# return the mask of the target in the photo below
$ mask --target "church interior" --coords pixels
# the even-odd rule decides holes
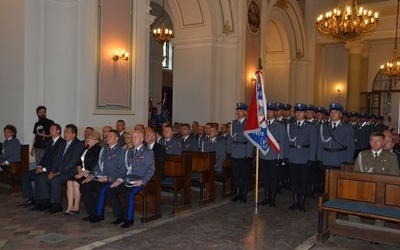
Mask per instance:
[[[43,105],[47,107],[47,116],[63,127],[71,122],[79,128],[78,138],[83,139],[84,128],[89,126],[100,132],[104,125],[115,126],[116,120],[124,119],[128,130],[132,130],[135,124],[148,124],[153,107],[160,112],[168,106],[168,119],[172,122],[192,123],[197,120],[201,125],[209,122],[226,123],[236,119],[235,108],[237,102],[250,103],[254,88],[256,71],[261,70],[267,102],[302,103],[325,107],[334,102],[342,104],[347,111],[363,112],[383,116],[394,132],[400,133],[400,88],[397,84],[400,68],[394,77],[384,73],[386,62],[397,62],[398,0],[116,0],[0,0],[0,56],[4,61],[0,63],[1,98],[0,103],[0,128],[12,123],[16,126],[21,144],[32,144],[32,126],[37,120],[36,107]],[[292,213],[286,210],[291,198],[288,190],[282,194],[277,208],[255,208],[253,190],[247,204],[232,204],[226,199],[218,198],[214,205],[203,207],[195,206],[190,212],[175,216],[163,205],[163,219],[143,226],[138,216],[131,230],[124,231],[104,221],[96,225],[84,224],[76,218],[27,213],[14,207],[23,201],[20,194],[9,194],[4,189],[1,193],[0,249],[113,249],[120,247],[131,249],[400,249],[400,246],[392,246],[342,237],[331,238],[322,245],[317,244],[318,199],[307,201],[307,211],[303,213]],[[349,2],[372,12],[377,27],[354,38],[345,33],[338,39],[317,29],[317,18]],[[172,32],[168,40],[156,39],[157,29],[163,26]],[[30,169],[34,168],[34,157],[29,157]],[[111,210],[107,207],[105,216],[111,218]],[[23,222],[34,219],[28,226]],[[217,197],[222,186],[217,186]]]

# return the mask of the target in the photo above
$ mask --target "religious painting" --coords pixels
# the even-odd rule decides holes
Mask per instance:
[[[260,30],[261,17],[260,16],[260,8],[257,2],[252,0],[248,4],[247,13],[248,11],[247,20],[247,26],[250,34],[256,37]]]

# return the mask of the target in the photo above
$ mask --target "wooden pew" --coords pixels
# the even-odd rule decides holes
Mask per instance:
[[[183,155],[191,155],[191,182],[196,185],[200,185],[200,196],[199,205],[202,206],[216,201],[215,194],[215,180],[214,167],[216,163],[216,152],[210,152],[207,153],[203,152],[194,152],[182,151]]]
[[[400,223],[400,177],[388,175],[374,174],[327,169],[325,179],[325,194],[319,197],[319,207],[318,230],[317,238],[320,243],[329,238],[330,235],[339,235],[369,241],[397,246],[400,246],[400,228],[381,227],[365,223],[358,223],[340,219],[340,215],[353,215],[373,219],[377,219],[396,223]]]
[[[142,213],[141,221],[142,225],[144,225],[149,222],[162,218],[161,207],[161,191],[160,176],[160,172],[159,161],[155,159],[155,170],[154,174],[145,187],[139,192],[135,196],[135,210]]]
[[[0,172],[1,175],[3,175],[1,186],[2,186],[10,190],[10,194],[11,193],[21,192],[22,188],[22,174],[25,172],[29,171],[29,145],[21,145],[21,161],[19,162],[15,162],[11,163],[11,166],[9,170],[6,170],[2,172]]]
[[[176,214],[192,208],[191,199],[191,185],[190,181],[191,167],[191,155],[167,155],[165,160],[164,169],[166,179],[161,180],[161,189],[172,189],[174,193],[174,201],[173,214]],[[180,203],[179,201],[178,192],[180,196]]]
[[[231,197],[234,192],[233,179],[232,174],[231,163],[231,159],[229,155],[227,155],[223,163],[223,172],[215,175],[215,180],[219,182],[222,182],[223,187],[221,196],[223,197],[221,198]]]

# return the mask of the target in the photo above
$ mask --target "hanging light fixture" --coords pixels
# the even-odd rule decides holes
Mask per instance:
[[[398,56],[397,42],[398,36],[398,28],[399,10],[399,6],[400,0],[398,0],[397,7],[396,23],[396,27],[394,43],[394,47],[392,60],[386,63],[386,65],[381,65],[381,73],[386,76],[390,78],[394,78],[398,79],[400,75],[400,60]]]
[[[157,42],[162,43],[163,43],[170,40],[172,37],[173,39],[172,29],[165,28],[164,19],[165,14],[166,16],[166,12],[164,8],[164,1],[166,0],[163,0],[163,4],[162,6],[163,12],[161,16],[161,23],[162,21],[161,27],[153,29],[153,37]],[[157,23],[158,20],[157,19],[155,23]]]
[[[338,7],[332,11],[325,13],[325,15],[320,15],[317,19],[317,27],[320,32],[325,35],[344,42],[356,40],[357,39],[364,34],[371,32],[376,29],[379,20],[377,11],[374,13],[370,10],[365,9],[362,7],[358,7],[357,0],[339,0]],[[342,7],[342,2],[344,4]]]

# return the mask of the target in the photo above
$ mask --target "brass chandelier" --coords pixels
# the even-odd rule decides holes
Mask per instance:
[[[162,44],[167,41],[169,41],[172,37],[173,39],[172,29],[165,28],[164,19],[165,14],[166,16],[166,12],[164,8],[164,1],[166,0],[163,0],[163,4],[162,6],[163,12],[161,16],[161,23],[162,21],[161,27],[153,29],[153,38],[158,42]],[[157,23],[158,19],[154,22]]]
[[[370,10],[365,9],[362,7],[358,7],[357,0],[339,0],[338,6],[332,11],[325,13],[325,15],[320,15],[317,19],[317,27],[320,32],[325,35],[344,42],[356,40],[357,39],[364,34],[368,33],[376,29],[379,19],[377,11],[374,13]]]
[[[398,28],[399,10],[399,6],[400,0],[398,0],[397,7],[396,23],[396,27],[394,45],[393,55],[392,60],[386,63],[386,65],[381,65],[381,73],[386,76],[390,78],[399,78],[400,74],[400,61],[398,57],[397,41],[398,37]]]

